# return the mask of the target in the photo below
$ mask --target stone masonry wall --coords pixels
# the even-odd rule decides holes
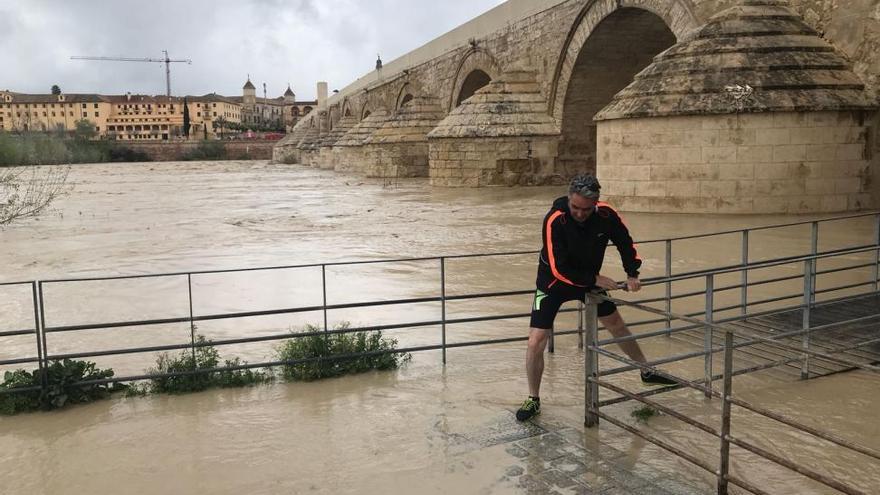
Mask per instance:
[[[868,122],[862,112],[816,112],[810,113],[748,114],[725,116],[698,116],[604,121],[599,123],[599,157],[598,176],[602,182],[605,197],[620,208],[632,211],[702,212],[715,213],[784,213],[833,212],[873,208],[878,206],[871,194],[876,187],[878,168],[871,163],[867,146]]]
[[[428,144],[425,140],[421,142],[400,143],[368,144],[364,146],[364,150],[366,165],[365,172],[367,177],[384,178],[392,177],[397,178],[428,177]]]
[[[122,146],[147,154],[152,161],[176,161],[199,148],[201,142],[195,141],[190,142],[159,142],[147,143],[125,142]],[[274,145],[277,141],[221,141],[226,151],[227,158],[241,160],[265,160],[272,159]]]
[[[534,138],[530,140],[497,138],[493,139],[430,139],[430,185],[456,187],[478,187],[496,185],[530,185],[557,184],[563,182],[562,178],[554,173],[554,159],[557,153],[558,143],[556,138]]]

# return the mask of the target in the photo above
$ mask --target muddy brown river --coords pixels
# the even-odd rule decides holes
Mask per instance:
[[[525,395],[524,342],[450,349],[445,368],[439,351],[418,352],[403,369],[308,383],[280,383],[247,389],[212,391],[187,396],[119,398],[57,412],[0,418],[0,494],[115,493],[250,493],[521,493],[522,487],[498,485],[491,451],[477,470],[453,448],[455,434],[514,411]],[[540,246],[540,221],[562,187],[461,189],[430,188],[425,180],[386,182],[304,167],[252,161],[78,165],[71,170],[72,193],[56,202],[54,212],[0,229],[0,282],[101,277],[537,250]],[[324,278],[328,305],[440,295],[439,260],[421,261],[276,269],[192,275],[192,313],[202,315],[322,305]],[[849,373],[803,382],[777,369],[740,377],[734,384],[741,398],[880,450],[880,379],[870,373]],[[45,283],[46,325],[57,326],[186,316],[190,310],[186,275],[143,279]],[[749,439],[768,441],[782,452],[869,493],[880,493],[878,464],[742,412],[734,418],[734,431]],[[481,258],[453,258],[445,261],[447,295],[534,288],[535,254]],[[543,420],[580,425],[583,413],[583,356],[574,337],[560,337],[545,373]],[[804,217],[624,213],[635,238],[639,241],[812,219]],[[70,353],[188,342],[190,325],[171,324],[49,334],[49,353]],[[605,423],[591,434],[623,451],[634,469],[649,465],[710,487],[707,477],[682,460]],[[323,324],[323,313],[316,312],[203,322],[197,332],[214,339],[276,334]],[[739,450],[732,463],[734,471],[775,494],[838,493]],[[678,272],[739,262],[741,240],[737,234],[675,243],[671,266]],[[328,311],[328,324],[374,325],[435,320],[441,315],[438,302]],[[749,256],[754,260],[806,253],[810,245],[810,225],[752,233]],[[517,319],[448,326],[447,343],[526,335],[527,320]],[[869,243],[875,222],[871,217],[821,224],[821,250]],[[29,287],[0,287],[0,331],[33,327]],[[717,454],[717,443],[673,418],[660,416],[644,427],[684,448]],[[449,318],[527,312],[530,296],[449,302]],[[664,394],[662,402],[716,426],[720,422],[717,401],[708,402],[693,391]],[[93,357],[101,367],[113,367],[118,375],[141,373],[155,363],[155,354]],[[437,325],[389,331],[404,347],[440,344],[442,331]],[[32,336],[0,337],[0,360],[34,356],[36,349]],[[221,348],[222,355],[256,362],[273,359],[274,344],[260,343]],[[663,243],[642,242],[643,277],[662,276],[665,257]],[[649,359],[695,349],[685,342],[664,337],[643,341]],[[819,288],[864,280],[869,270],[826,276]],[[686,377],[699,378],[703,362],[690,361],[669,366]],[[622,276],[614,249],[606,257],[606,275]],[[702,308],[701,296],[676,302],[676,312]],[[609,406],[605,411],[628,421],[633,404]],[[638,389],[637,376],[627,372],[615,382]],[[750,297],[770,296],[780,285],[756,288]],[[556,328],[575,326],[572,314],[559,319]],[[646,297],[663,295],[662,286],[645,289]],[[630,322],[645,317],[624,309]],[[793,266],[776,273],[798,273]]]

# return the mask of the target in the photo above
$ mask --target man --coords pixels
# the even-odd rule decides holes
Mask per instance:
[[[608,205],[599,201],[600,183],[591,173],[577,175],[570,184],[568,197],[557,198],[544,220],[542,232],[543,247],[540,254],[534,303],[532,308],[526,365],[530,394],[516,414],[517,420],[524,421],[540,413],[539,391],[544,365],[543,354],[559,308],[565,301],[584,300],[586,291],[597,288],[609,290],[618,288],[616,281],[600,274],[604,256],[609,240],[613,242],[619,252],[627,277],[626,286],[631,293],[640,290],[639,271],[641,262],[627,228],[618,213]],[[604,301],[598,305],[599,322],[616,338],[631,335],[615,304],[609,301]],[[634,361],[643,363],[647,361],[636,341],[626,341],[618,345]],[[666,378],[649,372],[641,372],[642,381],[649,384],[670,385],[676,383]]]

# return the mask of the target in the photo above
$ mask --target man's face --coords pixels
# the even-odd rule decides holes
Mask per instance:
[[[572,217],[579,223],[586,221],[593,212],[596,204],[596,200],[588,198],[576,193],[569,193],[569,207]]]

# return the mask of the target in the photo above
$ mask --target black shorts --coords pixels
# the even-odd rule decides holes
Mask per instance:
[[[587,289],[582,287],[574,287],[559,282],[552,287],[545,291],[537,289],[533,300],[530,324],[530,328],[553,329],[554,320],[562,304],[568,301],[578,300],[582,302],[585,298]],[[616,305],[610,301],[603,300],[598,306],[597,311],[599,317],[609,316],[617,310]],[[599,294],[608,295],[603,289]]]

